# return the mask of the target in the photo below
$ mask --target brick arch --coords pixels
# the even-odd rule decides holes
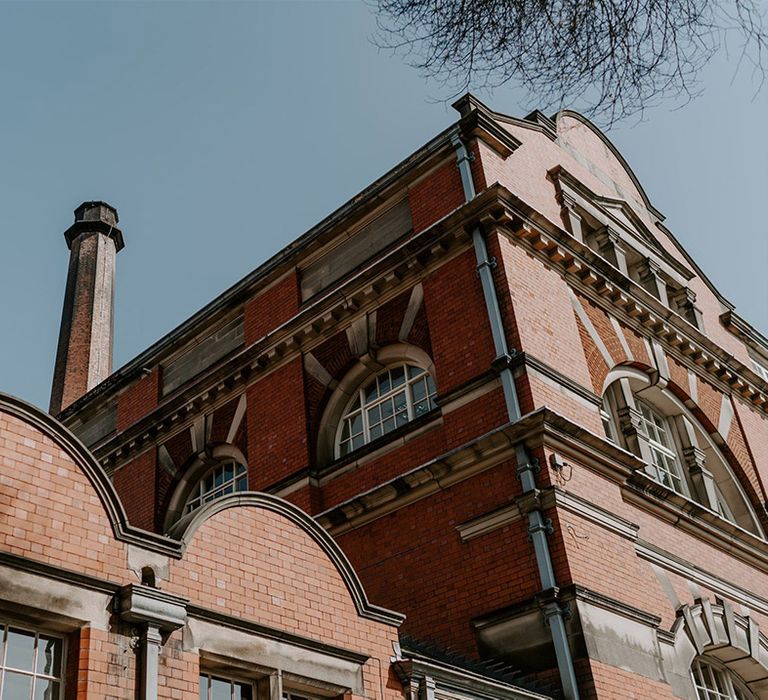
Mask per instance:
[[[233,557],[230,561],[240,561],[249,566],[253,557],[269,558],[278,552],[277,563],[281,570],[278,577],[281,581],[291,574],[287,560],[292,556],[304,563],[304,579],[309,573],[314,577],[319,569],[327,569],[323,561],[333,569],[338,580],[343,586],[359,617],[365,618],[392,626],[398,626],[404,619],[402,615],[370,603],[359,579],[346,556],[324,528],[299,508],[278,497],[264,493],[246,492],[216,499],[179,521],[168,534],[181,542],[182,561],[215,561],[217,555],[229,557],[233,539],[238,545],[242,540],[246,548],[253,546],[253,542],[244,541],[230,532],[229,542],[225,539],[219,543],[210,541],[211,530],[225,524],[239,528],[250,518],[255,518],[266,513],[270,522],[265,526],[262,522],[260,537],[266,545],[262,548],[255,546],[249,555],[243,558]],[[197,550],[207,548],[213,547],[212,552],[199,556]],[[289,582],[301,591],[306,581]],[[221,536],[221,532],[216,531],[212,535]]]

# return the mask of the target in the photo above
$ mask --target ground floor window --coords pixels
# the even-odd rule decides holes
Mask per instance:
[[[62,639],[21,628],[0,623],[0,700],[61,700],[62,683],[64,643]]]
[[[753,700],[754,696],[745,686],[741,680],[727,669],[703,659],[696,659],[692,667],[692,674],[697,695],[697,700]]]
[[[219,677],[208,674],[202,674],[200,677],[200,685],[199,694],[200,700],[253,700],[254,696],[253,684],[250,682],[241,681],[229,678]]]

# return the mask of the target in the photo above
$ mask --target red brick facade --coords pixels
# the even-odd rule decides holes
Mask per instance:
[[[129,365],[114,383],[94,390],[61,418],[72,429],[117,399],[115,427],[90,440],[110,504],[100,503],[92,485],[60,447],[43,456],[40,436],[15,418],[0,425],[7,465],[22,464],[3,506],[3,553],[100,578],[116,590],[140,581],[142,568],[154,566],[167,604],[184,606],[187,617],[160,648],[160,697],[196,697],[199,672],[264,680],[266,669],[283,669],[309,696],[430,697],[430,688],[467,697],[697,698],[691,669],[705,663],[752,697],[768,697],[768,516],[768,385],[753,372],[752,361],[768,362],[768,347],[744,321],[718,315],[726,303],[671,238],[623,158],[591,124],[574,113],[516,119],[496,114],[471,99],[463,101],[457,132],[468,148],[476,196],[468,202],[450,134],[385,177],[212,307],[183,326],[172,352],[160,345],[141,356],[148,374]],[[81,663],[76,682],[83,697],[127,697],[141,669],[123,650],[122,622],[68,626]],[[162,371],[169,357],[241,314],[244,344],[165,392]],[[370,221],[407,193],[411,227],[382,251],[366,238],[367,258],[343,277],[341,253],[361,218]],[[278,632],[321,659],[326,675],[282,667]],[[577,689],[569,686],[553,617],[563,621]],[[215,491],[239,464],[248,475],[233,495]],[[267,635],[270,663],[239,644]],[[192,500],[208,480],[215,499],[198,511]],[[435,396],[423,400],[415,377],[430,374]],[[398,391],[388,383],[403,366],[412,385]],[[375,605],[406,614],[398,626]],[[313,294],[303,294],[303,273],[310,268]],[[491,260],[479,265],[478,232]],[[535,489],[526,487],[522,472],[533,474]],[[50,526],[63,541],[40,536]],[[494,339],[494,303],[501,319]]]

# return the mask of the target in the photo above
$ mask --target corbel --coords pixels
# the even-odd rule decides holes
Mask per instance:
[[[141,675],[138,685],[140,689],[139,700],[158,700],[159,655],[165,641],[172,632],[184,626],[187,619],[187,600],[167,593],[150,586],[130,584],[120,589],[117,593],[114,604],[114,609],[121,619],[137,627],[140,631],[139,643],[141,659]]]

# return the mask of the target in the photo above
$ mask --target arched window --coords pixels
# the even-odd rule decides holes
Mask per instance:
[[[670,391],[653,383],[646,373],[632,368],[620,367],[613,370],[606,379],[606,386],[600,411],[606,437],[634,454],[645,462],[647,475],[672,490],[704,506],[721,517],[755,534],[761,535],[761,529],[744,491],[715,441],[682,402]]]
[[[427,370],[409,363],[402,363],[387,368],[371,379],[354,393],[343,414],[339,424],[336,442],[336,457],[341,457],[429,412],[436,407],[434,400],[436,389],[432,377]]]
[[[183,510],[185,515],[196,510],[206,503],[219,497],[236,492],[246,491],[248,487],[247,472],[245,465],[234,460],[230,460],[217,464],[208,470],[193,487],[189,494]]]
[[[701,657],[694,660],[691,670],[693,680],[697,695],[697,700],[754,700],[755,696],[749,691],[743,681],[726,668],[707,659]]]
[[[650,467],[655,479],[677,492],[684,494],[687,490],[683,488],[684,480],[679,458],[676,449],[671,429],[668,420],[648,404],[642,401],[637,401],[637,407],[640,413],[638,428],[647,441],[651,457]]]

